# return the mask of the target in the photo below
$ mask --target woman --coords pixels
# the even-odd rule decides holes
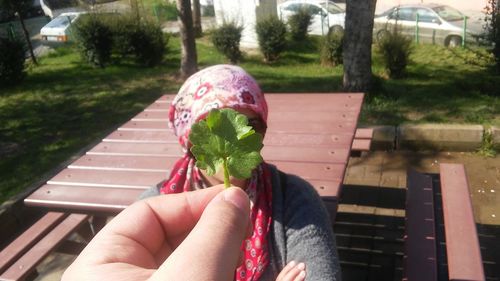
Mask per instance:
[[[254,170],[250,179],[244,180],[231,178],[231,184],[245,190],[251,199],[251,220],[253,224],[253,233],[251,238],[245,240],[242,246],[244,253],[243,263],[236,270],[235,280],[304,280],[307,271],[307,280],[340,280],[340,271],[333,233],[327,213],[317,193],[310,184],[296,176],[284,174],[275,167],[264,162]],[[170,124],[186,153],[175,165],[168,179],[143,194],[142,198],[156,195],[183,192],[212,186],[223,182],[222,172],[211,176],[196,167],[194,158],[189,151],[190,144],[188,139],[191,125],[206,116],[212,108],[232,108],[247,116],[252,127],[259,133],[265,135],[268,110],[267,104],[264,96],[255,80],[240,67],[229,65],[216,65],[202,70],[188,78],[173,101],[169,111]]]

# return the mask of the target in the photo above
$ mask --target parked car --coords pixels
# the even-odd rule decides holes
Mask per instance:
[[[430,4],[416,4],[414,5],[405,5],[395,6],[374,19],[374,33],[377,39],[379,39],[388,32],[393,30],[396,24],[399,30],[405,35],[415,37],[417,22],[417,14],[418,16],[418,26],[419,42],[428,43],[440,44],[451,47],[455,47],[461,45],[463,36],[464,21],[467,17],[456,9],[446,5]],[[481,27],[474,22],[468,22],[466,32],[466,41],[471,42],[477,42],[481,36]]]
[[[67,13],[63,13],[53,19],[48,23],[40,30],[40,34],[42,39],[44,43],[53,42],[66,42],[70,40],[71,30],[71,25],[75,23],[81,16],[87,12],[69,12]]]
[[[333,2],[331,1],[319,1],[289,0],[278,5],[278,16],[286,22],[290,16],[296,13],[301,9],[305,9],[312,14],[312,22],[309,31],[310,34],[323,35],[327,34],[331,30],[344,30],[345,10]]]

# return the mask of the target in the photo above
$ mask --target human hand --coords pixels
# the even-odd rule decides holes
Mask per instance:
[[[298,263],[294,261],[291,261],[285,266],[278,276],[276,280],[277,281],[301,281],[305,280],[306,273],[305,268],[305,264],[303,263]]]
[[[155,197],[137,202],[123,211],[101,230],[66,271],[61,280],[182,280],[233,280],[235,270],[238,265],[242,242],[250,231],[249,214],[249,199],[244,191],[234,187],[224,190],[222,185],[196,191]]]

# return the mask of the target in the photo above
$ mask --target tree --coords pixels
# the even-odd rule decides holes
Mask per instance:
[[[191,5],[190,0],[177,0],[178,17],[180,30],[181,44],[181,61],[180,74],[182,79],[186,78],[197,71],[197,56],[195,40],[192,15],[191,10]]]
[[[196,37],[200,37],[202,34],[201,15],[200,1],[198,0],[193,0],[193,11],[192,9],[193,15],[193,22],[195,35]]]
[[[345,91],[353,92],[358,91],[369,91],[372,77],[371,66],[371,54],[373,26],[376,0],[346,0],[346,7],[345,30],[343,52],[344,69],[343,86]]]
[[[26,41],[30,54],[32,60],[35,65],[38,65],[36,58],[34,54],[33,49],[31,42],[30,37],[24,22],[24,16],[31,6],[32,6],[33,2],[32,0],[0,0],[0,7],[8,12],[16,14],[20,21],[22,28]]]
[[[486,17],[485,18],[486,23],[485,27],[487,35],[488,40],[494,43],[494,48],[491,50],[495,58],[496,66],[498,71],[500,71],[500,6],[498,0],[488,0],[487,5],[485,8]]]

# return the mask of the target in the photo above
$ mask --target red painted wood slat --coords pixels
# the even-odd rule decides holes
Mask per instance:
[[[316,147],[282,146],[264,146],[261,152],[263,157],[267,161],[289,161],[312,162],[346,163],[348,159],[349,149],[343,148]],[[112,142],[105,142],[97,145],[86,154],[92,155],[105,155],[128,156],[154,156],[181,157],[183,154],[178,144],[164,143],[134,143]]]
[[[116,214],[120,212],[135,201],[144,190],[142,189],[118,188],[113,188],[102,186],[93,187],[73,185],[58,185],[46,184],[38,189],[36,193],[25,199],[25,203],[35,207],[40,207],[62,209],[72,211],[80,212],[84,210],[89,213],[110,214]],[[337,201],[340,190],[341,180],[307,180],[317,191],[322,198],[331,202]],[[57,202],[52,199],[57,197]]]
[[[109,213],[114,214],[118,213],[137,200],[137,199],[144,189],[120,188],[113,188],[102,186],[91,187],[87,186],[69,185],[56,185],[46,184],[39,188],[36,193],[25,199],[25,203],[31,206],[62,209],[72,211],[83,211],[93,213]]]
[[[347,121],[337,120],[326,123],[315,123],[300,121],[296,121],[292,122],[287,120],[272,120],[268,122],[268,132],[275,132],[299,133],[320,134],[326,133],[339,134],[351,134],[356,125],[356,121]],[[160,121],[133,121],[131,120],[123,125],[119,130],[132,130],[155,131],[169,131],[171,130],[166,122]]]
[[[372,139],[373,137],[374,130],[371,128],[358,128],[355,133],[354,139]]]
[[[446,164],[442,163],[440,166],[440,174],[445,230],[448,271],[450,280],[467,280],[474,281],[485,280],[484,272],[477,233],[469,192],[467,177],[465,171],[463,164]]]
[[[60,222],[65,218],[65,213],[49,212],[41,218],[34,224],[24,232],[11,243],[0,252],[0,273],[4,271],[8,267],[17,259],[27,251],[37,242],[51,230]]]
[[[59,245],[64,241],[64,239],[81,225],[88,220],[88,216],[80,214],[71,214],[59,224],[49,233],[35,245],[25,254],[19,259],[6,271],[0,276],[0,279],[5,280],[20,280],[24,278],[32,271],[33,267],[32,265],[37,265]]]
[[[314,134],[314,135],[302,133],[283,133],[269,132],[265,134],[264,145],[279,146],[310,146],[314,147],[323,146],[334,148],[339,147],[345,148],[350,143],[352,136],[345,134]],[[178,139],[172,132],[166,131],[151,131],[117,130],[102,140],[105,142],[119,142],[142,143],[178,143]]]
[[[64,169],[50,180],[46,183],[52,184],[65,185],[96,186],[116,187],[123,188],[145,189],[156,184],[162,180],[167,176],[165,172],[153,172],[135,171],[133,172],[127,171],[91,170],[93,171],[79,169]]]

